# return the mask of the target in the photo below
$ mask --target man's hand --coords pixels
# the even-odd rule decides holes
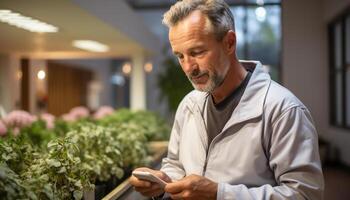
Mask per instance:
[[[177,199],[194,200],[215,200],[217,196],[217,190],[218,184],[204,177],[196,175],[190,175],[178,181],[171,183],[167,184],[164,190],[170,194],[172,199],[177,200]]]
[[[140,192],[143,196],[151,197],[158,196],[164,193],[164,190],[160,188],[160,184],[142,180],[141,180],[135,177],[136,176],[131,176],[129,180],[130,184],[134,186],[136,191]],[[171,182],[171,180],[165,173],[160,171],[154,170],[147,168],[138,168],[133,171],[144,171],[149,172],[158,177],[166,182]]]

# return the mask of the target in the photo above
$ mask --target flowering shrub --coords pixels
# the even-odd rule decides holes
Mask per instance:
[[[37,117],[32,115],[25,111],[20,110],[17,110],[10,112],[8,115],[3,118],[3,122],[6,124],[8,130],[8,132],[10,128],[13,135],[18,135],[20,129],[26,127],[30,125],[35,121],[37,120]]]
[[[94,112],[93,119],[98,120],[110,115],[113,114],[115,110],[112,107],[108,106],[104,106],[100,107],[95,113]]]
[[[54,128],[55,116],[51,114],[47,113],[44,113],[40,115],[40,120],[41,118],[44,122],[45,121],[47,129],[52,129]]]
[[[152,113],[144,111],[133,112],[125,109],[115,112],[111,107],[104,107],[98,110],[93,117],[95,120],[89,117],[88,112],[82,106],[71,110],[70,115],[74,117],[74,122],[68,122],[61,118],[55,119],[51,114],[42,114],[38,118],[23,111],[14,111],[0,121],[0,134],[6,134],[11,137],[0,137],[0,198],[17,199],[81,199],[83,190],[94,186],[90,183],[102,182],[114,178],[121,179],[126,171],[141,165],[148,164],[149,160],[146,143],[150,140],[162,139],[166,136],[169,129],[161,119]],[[17,131],[16,137],[12,137],[14,132]]]
[[[70,112],[61,116],[64,121],[70,122],[74,122],[80,119],[89,117],[90,116],[89,111],[86,107],[80,106],[79,106],[71,109]]]

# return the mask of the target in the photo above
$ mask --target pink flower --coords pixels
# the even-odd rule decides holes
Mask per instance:
[[[7,133],[7,129],[6,125],[1,121],[3,120],[0,120],[0,136],[5,136]]]
[[[76,117],[69,113],[67,114],[65,114],[60,117],[65,121],[69,122],[73,122],[76,121]]]
[[[90,112],[87,108],[82,106],[78,106],[71,109],[69,113],[62,115],[61,118],[65,121],[69,122],[73,122],[81,118],[89,117],[90,113]]]
[[[73,116],[77,119],[84,118],[84,117],[88,117],[90,114],[89,110],[86,107],[80,106],[79,107],[75,107],[70,110],[70,114]]]
[[[3,120],[7,127],[20,128],[26,127],[30,125],[37,120],[37,117],[32,115],[25,111],[20,110],[17,110],[10,112],[8,115],[3,118]]]
[[[100,119],[109,115],[113,114],[114,110],[115,111],[112,107],[108,106],[103,106],[101,107],[94,113],[93,118],[96,119]]]
[[[44,114],[41,114],[40,118],[46,122],[46,127],[49,129],[55,128],[54,127],[55,116],[51,115],[53,114],[46,113],[42,113]]]

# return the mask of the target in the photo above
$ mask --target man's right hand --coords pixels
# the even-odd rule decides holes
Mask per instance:
[[[141,180],[135,177],[136,176],[131,176],[129,180],[130,184],[134,186],[136,191],[140,192],[143,195],[149,197],[153,197],[158,196],[164,193],[164,191],[160,186],[158,183],[155,183],[147,181]],[[157,170],[153,170],[148,168],[143,168],[138,168],[133,171],[144,171],[149,172],[158,177],[166,182],[171,182],[171,179],[163,172]]]

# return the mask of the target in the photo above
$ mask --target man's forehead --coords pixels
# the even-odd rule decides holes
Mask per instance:
[[[183,33],[185,32],[189,33],[197,31],[199,31],[204,34],[210,33],[208,32],[212,29],[210,29],[210,22],[207,16],[200,11],[196,10],[191,13],[186,17],[180,21],[175,25],[169,28],[169,39],[173,38],[174,36],[176,37],[179,33]]]

